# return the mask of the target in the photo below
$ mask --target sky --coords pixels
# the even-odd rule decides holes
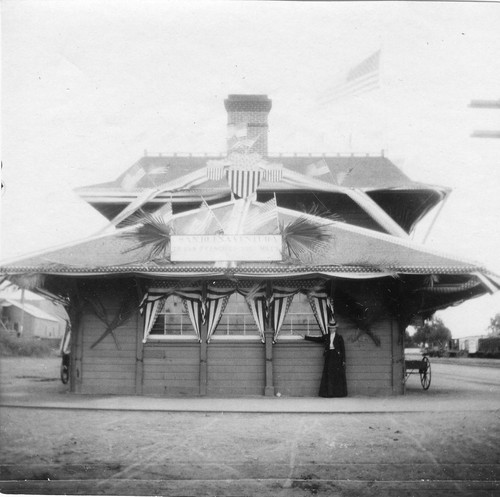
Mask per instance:
[[[5,188],[1,203],[1,258],[9,258],[92,235],[107,224],[104,218],[74,194],[73,188],[113,180],[145,154],[225,153],[226,115],[222,100],[232,93],[266,94],[274,102],[269,118],[269,153],[384,154],[414,180],[452,188],[451,195],[434,223],[427,219],[413,237],[429,246],[479,262],[500,275],[500,139],[471,138],[473,130],[500,130],[500,110],[470,108],[471,99],[500,100],[500,3],[458,2],[283,2],[107,0],[102,1],[3,0],[1,4],[2,40],[2,176]],[[486,333],[490,318],[500,311],[500,298],[498,294],[473,300],[438,314],[456,337]],[[352,98],[334,99],[335,89],[352,67],[380,49],[380,89]]]

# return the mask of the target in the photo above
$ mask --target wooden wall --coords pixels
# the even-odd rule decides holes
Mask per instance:
[[[218,342],[214,340],[208,345],[207,365],[208,369],[207,394],[211,396],[232,396],[263,395],[265,384],[265,347],[261,342]]]
[[[156,343],[152,342],[145,345],[143,359],[144,363],[142,393],[146,395],[189,396],[200,395],[200,344],[196,342],[182,342]]]
[[[376,345],[370,337],[359,332],[354,325],[338,317],[339,333],[343,336],[346,350],[346,372],[349,395],[390,395],[402,393],[402,348],[397,345],[398,337],[391,320],[380,321],[371,326],[371,330],[381,341],[380,347]],[[319,388],[323,366],[323,345],[311,342],[282,342],[274,344],[273,357],[275,390],[283,395],[294,396],[317,396]]]
[[[212,341],[206,345],[206,352],[202,352],[204,346],[195,341],[142,342],[142,318],[138,314],[114,331],[119,345],[119,350],[110,334],[91,350],[91,346],[105,330],[105,325],[93,314],[88,312],[83,316],[73,351],[75,377],[72,381],[72,390],[81,393],[110,394],[136,394],[170,396],[195,396],[199,395],[218,396],[239,396],[264,395],[266,383],[266,368],[265,345],[260,342]],[[381,341],[380,347],[376,346],[370,337],[360,332],[349,321],[339,318],[339,331],[343,335],[346,348],[348,390],[350,395],[397,395],[403,393],[403,347],[398,338],[398,332],[394,322],[387,319],[373,324],[371,328]],[[323,364],[323,345],[310,342],[282,340],[272,346],[272,365],[274,392],[286,396],[315,397],[318,393]],[[206,354],[206,369],[202,368],[202,354]],[[110,315],[118,310],[109,307]]]
[[[82,318],[77,342],[79,346],[76,355],[77,367],[79,374],[76,391],[83,393],[110,394],[135,394],[136,362],[136,347],[138,323],[138,315],[134,315],[131,319],[114,331],[118,344],[118,349],[112,336],[108,335],[92,349],[91,345],[100,338],[106,327],[93,313],[85,313]],[[109,303],[108,314],[114,315],[118,310]]]

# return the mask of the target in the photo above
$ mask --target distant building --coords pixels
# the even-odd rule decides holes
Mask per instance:
[[[22,291],[14,291],[7,289],[0,289],[0,327],[6,331],[12,332],[19,336],[30,337],[34,337],[46,339],[59,339],[63,336],[66,325],[67,316],[63,308],[31,292],[26,291],[24,297],[21,296]]]

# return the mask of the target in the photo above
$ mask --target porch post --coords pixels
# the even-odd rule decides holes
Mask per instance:
[[[143,341],[144,327],[144,323],[145,317],[143,313],[142,316],[138,310],[137,313],[138,319],[137,318],[136,340],[136,359],[135,382],[135,395],[142,395],[143,391],[144,357],[144,346]]]
[[[273,330],[266,329],[265,334],[265,386],[264,396],[275,396],[275,390],[273,374],[273,337],[274,333]]]
[[[71,357],[75,359],[72,363],[70,378],[72,379],[71,384],[71,391],[78,393],[82,393],[83,355],[83,335],[84,331],[83,320],[84,322],[83,310],[77,316],[76,336],[74,340],[72,340],[71,351]]]
[[[401,395],[405,393],[404,370],[404,339],[403,341],[405,327],[402,322],[391,317],[390,321],[391,325],[391,337],[392,343],[391,347],[392,365],[392,395]]]
[[[208,334],[208,322],[207,322],[201,326],[200,334],[201,333],[200,353],[199,376],[199,392],[201,396],[207,396],[208,372],[207,362],[208,350],[207,338]]]

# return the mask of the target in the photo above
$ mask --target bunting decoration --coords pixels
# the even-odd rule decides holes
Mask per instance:
[[[147,339],[162,308],[167,298],[172,295],[180,296],[183,300],[183,306],[187,312],[194,330],[198,339],[201,340],[201,323],[204,322],[204,303],[202,293],[202,286],[200,282],[196,282],[189,286],[179,287],[180,282],[170,282],[166,281],[162,289],[158,288],[149,290],[145,295],[141,303],[141,313],[145,309],[144,332],[143,343],[146,343]]]
[[[266,342],[264,333],[266,328],[267,314],[268,316],[267,305],[267,297],[266,284],[262,282],[255,283],[251,286],[239,285],[237,291],[246,298],[245,300],[258,328],[262,343]]]
[[[282,180],[283,174],[283,165],[278,163],[266,163],[264,170],[264,180],[270,182],[278,182]]]
[[[182,300],[183,306],[190,319],[198,339],[201,343],[201,324],[202,320],[200,318],[202,315],[202,301],[195,299],[189,299],[183,298]]]
[[[187,284],[180,281],[162,281],[162,288],[153,288],[148,291],[141,302],[141,311],[146,313],[144,323],[144,341],[145,343],[157,317],[168,297],[174,295],[181,297],[186,311],[199,340],[201,340],[201,323],[207,323],[207,343],[216,331],[232,293],[237,292],[244,296],[248,308],[253,317],[259,331],[261,341],[265,343],[265,332],[268,325],[273,331],[273,341],[277,341],[279,334],[295,295],[300,292],[306,293],[314,315],[322,333],[328,333],[327,327],[329,318],[334,315],[333,303],[327,288],[322,280],[318,280],[277,281],[273,284],[265,282],[218,280],[204,284],[200,281],[195,281]]]
[[[207,178],[211,180],[217,181],[222,180],[225,176],[225,168],[231,163],[225,160],[211,160],[207,162]]]
[[[271,324],[274,332],[273,341],[276,342],[280,331],[284,321],[294,297],[294,295],[290,295],[280,298],[275,298],[272,304],[271,317]]]
[[[270,308],[271,324],[274,334],[273,340],[277,341],[279,333],[291,304],[295,295],[300,291],[300,287],[290,282],[283,282],[283,284],[272,285],[272,295]]]
[[[144,322],[143,339],[143,343],[146,343],[148,337],[152,329],[155,322],[160,311],[163,307],[166,297],[164,294],[158,295],[151,295],[145,294],[144,308],[140,310],[145,312]]]
[[[231,294],[233,294],[237,285],[222,281],[217,281],[207,285],[206,297],[207,303],[207,342],[209,342],[219,323]]]
[[[328,334],[328,326],[329,318],[334,316],[333,302],[325,287],[319,286],[312,289],[307,292],[307,296],[312,310],[322,334]]]

